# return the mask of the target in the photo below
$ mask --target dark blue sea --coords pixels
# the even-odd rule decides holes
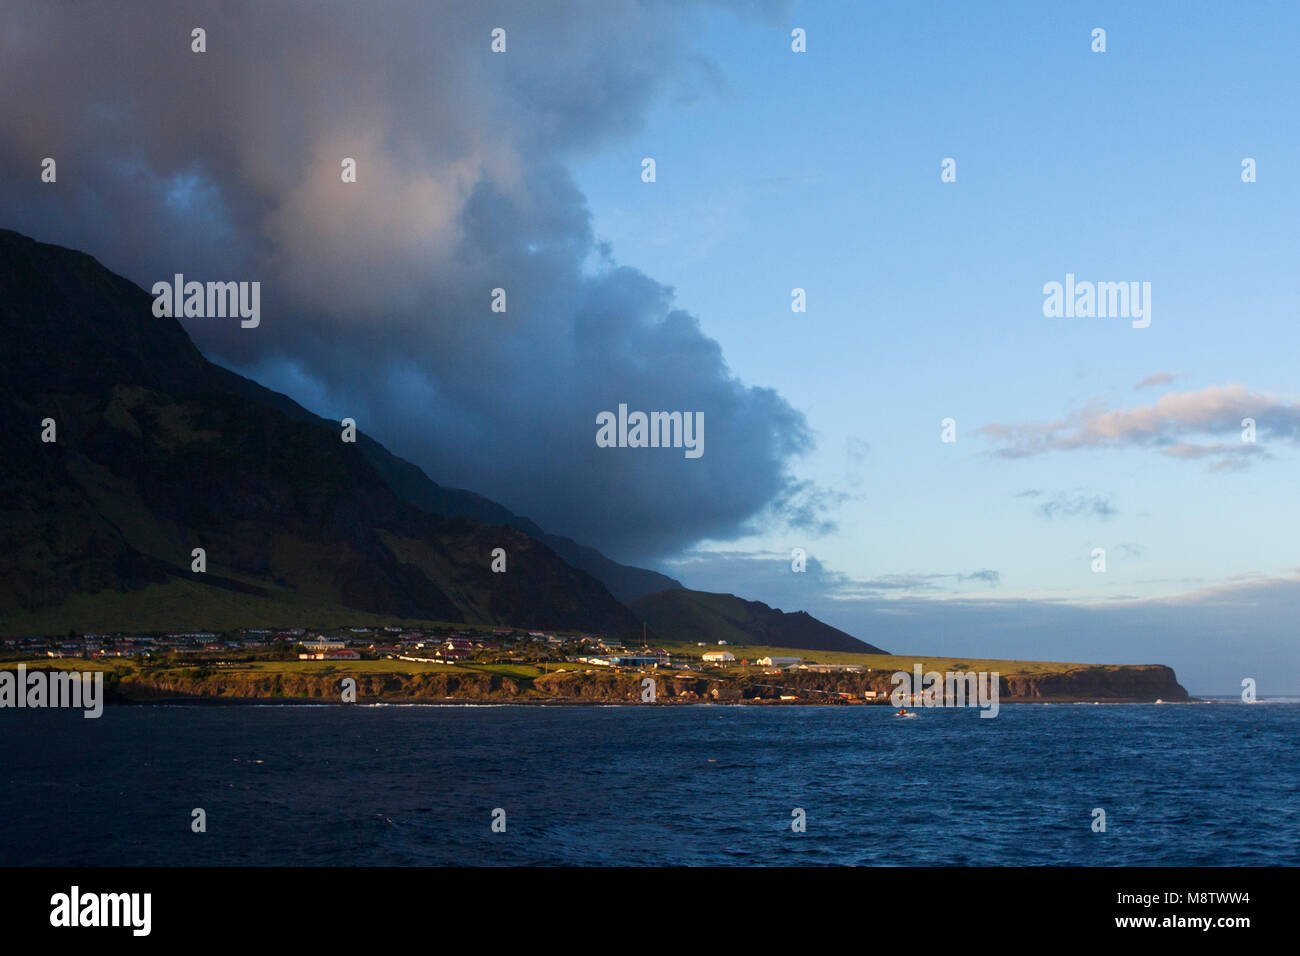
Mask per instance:
[[[887,707],[169,706],[108,708],[98,721],[65,711],[0,710],[0,865],[502,865],[535,864],[670,865],[1251,865],[1300,863],[1300,705],[1218,703],[1181,705],[1004,705],[997,719],[980,719],[976,710],[935,709],[901,720]],[[206,833],[191,833],[192,809],[206,810]],[[505,833],[492,833],[493,810],[505,810]],[[1093,832],[1094,808],[1106,811],[1106,832]],[[806,833],[792,831],[795,808],[805,811]]]

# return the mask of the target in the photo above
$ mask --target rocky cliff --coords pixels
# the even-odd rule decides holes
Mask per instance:
[[[642,701],[644,676],[653,677],[657,702],[755,702],[794,698],[801,702],[835,704],[861,699],[869,690],[887,698],[894,688],[887,672],[822,674],[805,672],[735,675],[657,672],[647,675],[607,670],[553,672],[534,677],[514,677],[495,672],[473,670],[376,673],[352,672],[343,664],[300,671],[269,672],[254,670],[193,667],[131,669],[110,678],[111,701],[142,702],[171,698],[266,699],[341,701],[344,678],[355,678],[357,702],[414,701],[633,703]],[[1190,699],[1169,667],[1154,665],[1078,667],[1062,673],[999,676],[999,702],[1099,701],[1176,702]]]

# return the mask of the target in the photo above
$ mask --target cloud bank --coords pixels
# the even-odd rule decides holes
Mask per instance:
[[[472,488],[543,524],[627,560],[653,560],[704,538],[727,541],[764,519],[825,532],[836,496],[793,478],[792,463],[814,445],[805,417],[773,390],[741,383],[668,286],[618,262],[595,233],[587,203],[565,166],[575,156],[616,145],[638,129],[654,102],[708,94],[718,83],[716,72],[692,44],[699,15],[695,3],[558,2],[352,4],[7,4],[0,18],[6,49],[0,61],[0,168],[9,184],[0,200],[0,222],[37,238],[83,249],[145,287],[178,271],[198,280],[261,280],[263,321],[256,331],[211,318],[183,320],[199,347],[216,360],[288,393],[324,415],[347,416],[443,484]],[[704,412],[707,453],[695,461],[666,449],[597,449],[596,415],[623,402],[635,409]],[[640,157],[612,153],[612,160],[628,162],[628,189],[654,189],[640,180]],[[783,4],[736,4],[742,15],[774,19]],[[58,160],[57,184],[39,182],[40,161]],[[191,29],[205,28],[207,53],[191,52]],[[506,53],[490,52],[491,30],[506,29]],[[356,183],[341,182],[342,159],[356,159]],[[491,312],[492,289],[505,289],[506,312]]]

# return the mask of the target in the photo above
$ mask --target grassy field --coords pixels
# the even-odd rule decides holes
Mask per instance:
[[[753,662],[764,657],[797,657],[808,663],[841,664],[854,664],[891,673],[900,670],[911,671],[915,663],[920,663],[924,671],[980,671],[1004,674],[1029,674],[1062,673],[1096,665],[1074,662],[1064,662],[987,659],[975,657],[938,657],[902,654],[883,655],[820,651],[753,645],[699,646],[692,642],[660,642],[660,646],[675,656],[699,656],[706,652],[729,651],[739,660]]]
[[[319,661],[289,660],[239,662],[233,665],[217,666],[201,660],[181,661],[165,665],[145,664],[132,659],[32,658],[22,660],[0,661],[0,670],[14,670],[20,663],[34,669],[118,672],[123,675],[147,668],[156,667],[161,670],[197,669],[269,674],[408,674],[431,673],[494,673],[509,677],[530,679],[566,666],[571,671],[574,665],[547,664],[545,668],[526,664],[480,664],[469,662],[449,664],[395,660],[365,660]]]
[[[135,668],[128,660],[91,660],[83,658],[32,658],[0,661],[0,670],[13,670],[21,664],[26,666],[29,670],[35,668],[64,671],[97,671],[127,673]]]
[[[877,672],[911,671],[918,662],[924,671],[972,671],[997,672],[1002,675],[1033,675],[1065,673],[1098,665],[1084,663],[920,656],[903,654],[881,655],[815,651],[755,645],[698,646],[687,642],[659,642],[675,658],[675,664],[711,651],[728,650],[739,660],[749,660],[749,666],[731,665],[717,669],[730,674],[762,672],[754,662],[763,657],[797,657],[808,663],[856,664]],[[527,681],[546,673],[594,670],[581,664],[552,662],[542,666],[527,664],[481,664],[472,662],[444,663],[392,660],[308,661],[294,659],[249,661],[216,668],[203,660],[181,661],[166,665],[166,669],[202,668],[272,674],[349,674],[494,673]],[[94,670],[115,671],[124,675],[151,665],[129,659],[37,658],[19,661],[0,662],[0,669],[13,669],[17,664],[59,670]]]
[[[93,633],[156,633],[196,631],[229,632],[252,626],[274,629],[301,628],[316,631],[354,626],[418,628],[447,628],[486,634],[503,625],[444,622],[370,614],[337,604],[328,597],[298,590],[272,588],[268,597],[225,590],[173,577],[165,583],[151,584],[137,592],[72,595],[63,606],[32,611],[0,608],[0,636],[44,635],[59,636],[71,630]],[[264,583],[229,571],[230,578],[265,587]],[[568,634],[579,633],[547,628],[547,633]],[[514,629],[542,630],[523,626]]]
[[[413,627],[426,622],[395,621],[391,618],[365,614],[328,602],[305,599],[301,605],[290,604],[288,598],[259,596],[227,591],[173,578],[164,584],[150,584],[139,592],[74,595],[61,607],[28,612],[12,611],[0,619],[0,634],[11,637],[26,634],[66,634],[73,625],[78,632],[109,632],[158,633],[172,631],[229,631],[248,625],[249,620],[262,621],[272,627],[328,628],[343,620],[355,626],[394,624]]]

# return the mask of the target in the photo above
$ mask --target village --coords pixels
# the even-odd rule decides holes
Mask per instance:
[[[106,661],[125,658],[143,667],[177,666],[218,670],[245,668],[260,662],[298,662],[310,671],[315,661],[326,667],[356,662],[400,662],[423,668],[430,665],[491,670],[525,667],[542,674],[653,674],[716,681],[732,677],[788,674],[867,674],[872,669],[861,664],[820,662],[795,656],[738,657],[726,642],[666,642],[668,646],[652,646],[646,638],[631,648],[622,640],[594,634],[572,634],[514,628],[474,628],[449,624],[412,627],[394,625],[280,629],[252,628],[226,632],[201,631],[158,633],[71,633],[62,637],[34,636],[5,638],[0,645],[0,660],[67,659]],[[867,688],[857,692],[836,692],[835,698],[870,703],[885,696]],[[795,700],[801,697],[792,691],[777,699]]]

